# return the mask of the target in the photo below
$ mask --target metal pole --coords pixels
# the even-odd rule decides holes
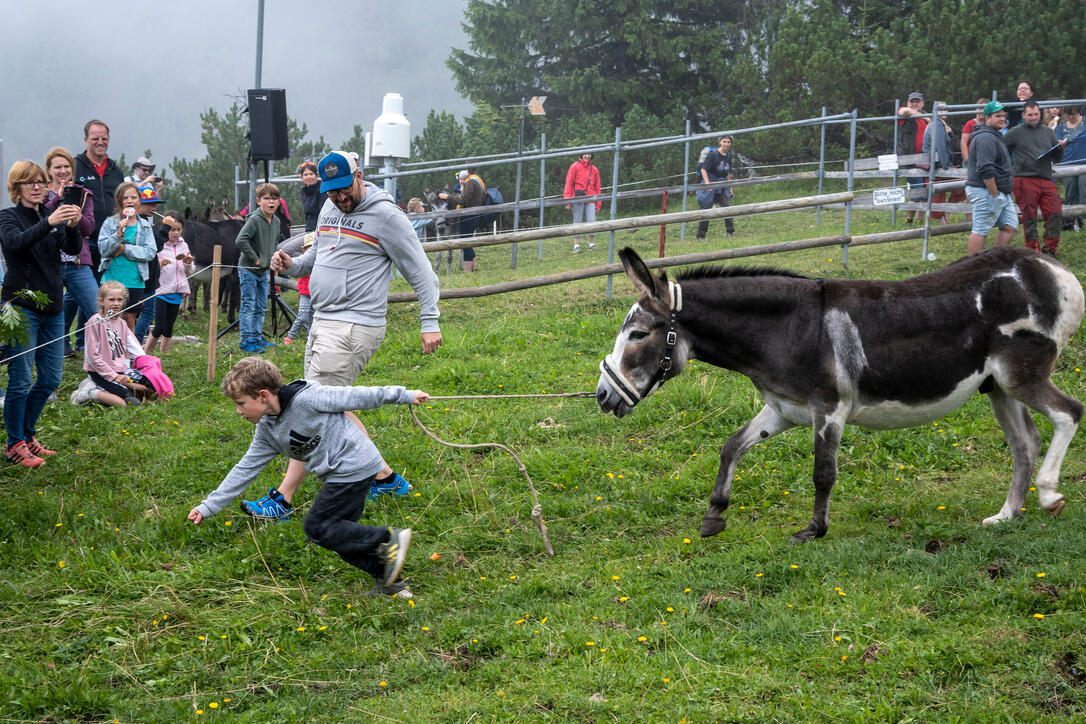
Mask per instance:
[[[927,201],[927,205],[922,248],[922,260],[926,260],[929,238],[931,219],[933,190],[935,174],[936,145],[935,136],[937,129],[935,125],[938,120],[937,112],[939,107],[939,100],[933,103],[929,125],[927,131],[930,135],[929,145]]]
[[[235,163],[234,172],[234,203],[233,208],[234,212],[240,209],[239,202],[240,166]]]
[[[615,128],[613,169],[610,218],[613,220],[617,217],[617,197],[619,178],[619,167],[621,144],[621,126]],[[609,240],[609,250],[608,259],[609,263],[614,263],[615,231],[611,230]],[[607,275],[606,294],[606,298],[612,298],[613,275]]]
[[[519,228],[519,208],[521,192],[522,168],[523,164],[521,157],[523,150],[524,129],[525,121],[525,108],[527,99],[522,97],[520,111],[516,171],[515,194],[515,201],[513,223],[513,231],[516,232]],[[517,260],[518,244],[514,243],[512,246],[511,257],[511,269],[517,269]]]
[[[265,0],[258,0],[257,32],[256,41],[255,76],[254,88],[259,89],[262,84],[262,63],[264,18]],[[249,185],[248,202],[249,214],[253,213],[256,207],[255,192],[257,173],[257,166],[255,161],[250,158],[249,171]]]
[[[827,126],[823,123],[820,127],[820,152],[818,176],[818,195],[823,195],[823,185],[825,161],[826,131]],[[822,207],[820,204],[816,210],[816,226],[820,226]],[[821,116],[825,117],[827,114],[827,107],[821,106]]]
[[[541,157],[540,162],[539,208],[539,228],[543,229],[544,223],[545,180],[545,173],[546,159]],[[540,153],[546,153],[546,134],[541,132]],[[543,255],[543,240],[539,240],[538,257],[538,261],[542,261]]]
[[[689,180],[689,169],[690,141],[688,140],[684,143],[684,164],[682,196],[682,211],[686,212]],[[685,135],[688,139],[691,134],[691,123],[688,118],[685,123]],[[685,221],[680,226],[680,244],[685,240]]]
[[[899,123],[896,119],[897,113],[901,106],[899,97],[894,100],[894,111],[895,119],[893,122],[893,153],[897,154],[899,127]],[[891,226],[896,225],[896,220],[897,204],[891,205]],[[898,171],[897,164],[895,164],[893,174],[893,185],[896,189],[898,182]]]
[[[850,126],[849,171],[847,191],[852,192],[854,189],[854,178],[856,158],[855,156],[856,150],[857,120],[858,112],[853,108]],[[848,201],[845,205],[845,222],[844,233],[847,237],[850,233],[852,202]],[[843,256],[842,260],[843,266],[847,268],[848,254],[848,243],[842,245],[842,252]]]

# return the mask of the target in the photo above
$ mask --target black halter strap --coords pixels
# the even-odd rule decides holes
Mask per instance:
[[[682,308],[682,291],[679,285],[673,282],[669,284],[670,301],[669,326],[665,338],[665,350],[644,394],[639,393],[635,387],[622,375],[617,366],[610,359],[610,354],[600,364],[601,372],[606,376],[609,382],[626,402],[632,406],[662,386],[664,377],[673,367],[672,354],[677,343],[677,316]]]

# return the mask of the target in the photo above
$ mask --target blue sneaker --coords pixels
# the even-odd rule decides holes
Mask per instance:
[[[267,520],[288,521],[292,513],[292,507],[276,488],[270,488],[267,495],[256,501],[239,501],[242,512],[256,519]]]
[[[277,344],[261,336],[256,338],[255,339],[258,345],[259,345],[266,349],[277,346]]]
[[[264,348],[258,345],[253,338],[242,340],[239,345],[241,350],[250,353],[258,353],[262,352]]]
[[[399,473],[394,473],[390,480],[380,483],[375,482],[371,487],[367,494],[367,500],[372,501],[385,494],[392,494],[400,496],[407,496],[411,489],[410,484]]]

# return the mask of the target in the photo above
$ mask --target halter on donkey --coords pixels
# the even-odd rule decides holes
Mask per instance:
[[[1050,379],[1058,355],[1083,319],[1083,290],[1074,275],[1056,261],[1027,249],[1003,247],[965,258],[936,271],[902,281],[811,279],[773,269],[705,268],[680,274],[678,283],[669,283],[665,275],[654,276],[635,252],[627,248],[619,253],[627,274],[642,296],[625,317],[611,354],[603,361],[596,395],[601,410],[622,417],[667,380],[679,374],[690,358],[747,375],[766,402],[759,414],[724,442],[716,483],[700,530],[703,537],[723,531],[732,481],[742,455],[754,445],[797,425],[814,428],[814,514],[810,525],[791,536],[794,543],[823,536],[827,532],[829,496],[836,479],[838,449],[845,424],[886,430],[920,425],[942,417],[963,405],[976,390],[987,394],[1012,450],[1014,469],[1007,499],[1000,511],[982,522],[987,525],[1019,517],[1040,448],[1040,436],[1028,412],[1033,409],[1051,420],[1054,434],[1035,482],[1042,508],[1058,515],[1065,502],[1057,487],[1062,461],[1082,415],[1082,404],[1056,388]]]

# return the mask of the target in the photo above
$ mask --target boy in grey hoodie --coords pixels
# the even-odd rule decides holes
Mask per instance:
[[[302,525],[311,542],[338,553],[344,561],[372,575],[376,582],[370,594],[411,598],[411,591],[400,575],[411,537],[411,529],[378,528],[357,523],[363,512],[368,492],[383,464],[382,456],[370,439],[342,413],[358,409],[372,409],[385,404],[420,404],[430,399],[427,393],[398,386],[372,387],[333,387],[298,379],[284,386],[281,373],[272,362],[255,356],[241,359],[224,378],[221,390],[236,403],[238,414],[257,427],[250,448],[217,488],[187,515],[194,525],[215,514],[236,498],[279,453],[303,462],[323,483]]]

